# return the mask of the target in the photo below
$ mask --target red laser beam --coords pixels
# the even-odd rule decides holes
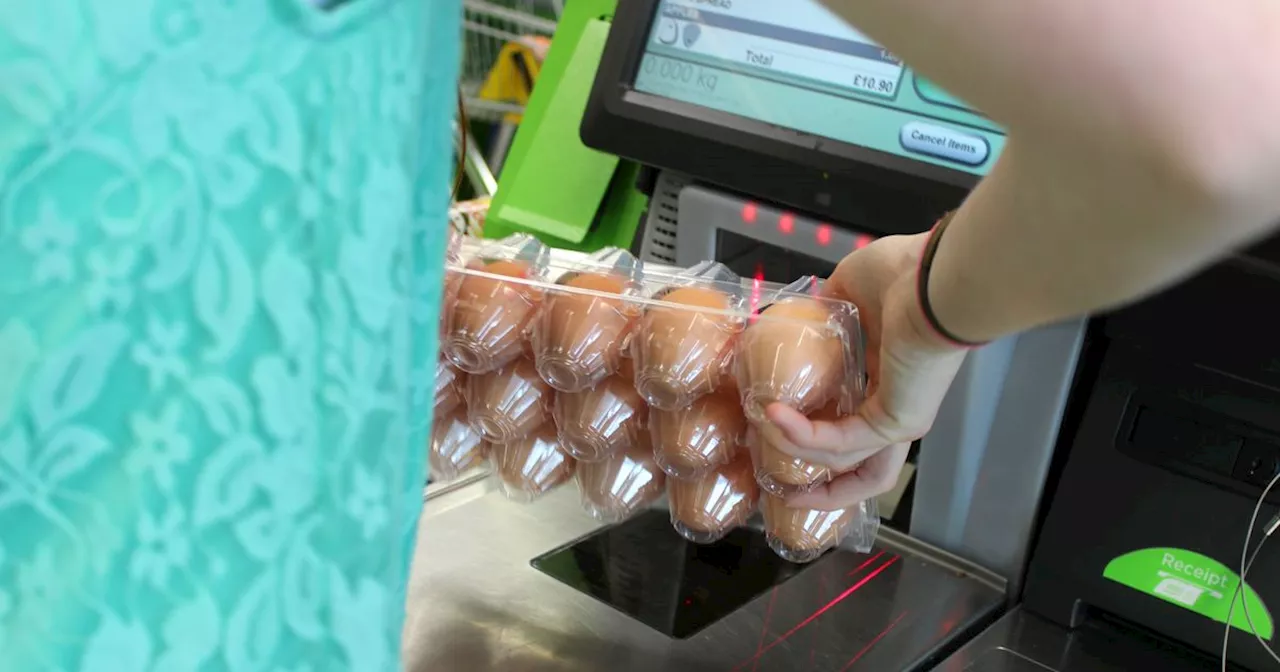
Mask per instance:
[[[754,314],[761,302],[762,294],[762,286],[765,281],[764,272],[762,265],[758,263],[752,281],[752,286],[750,300],[750,311]]]
[[[849,572],[847,576],[852,576],[860,572],[875,562],[887,552],[883,550],[868,559],[851,571]]]
[[[758,668],[759,658],[767,632],[771,617],[771,613],[773,608],[777,593],[779,587],[775,586],[772,590],[770,599],[768,603],[764,617],[756,652],[755,663],[753,666],[753,672]]]
[[[841,668],[839,672],[844,672],[851,667],[873,647],[882,639],[890,633],[902,619],[906,616],[908,612],[903,612],[891,623],[875,637],[849,661]]]
[[[759,649],[753,657],[735,666],[735,670],[743,667],[748,663],[756,661],[767,652],[790,637],[847,598],[872,580],[900,559],[899,555],[895,556],[868,574],[846,590],[765,647]]]

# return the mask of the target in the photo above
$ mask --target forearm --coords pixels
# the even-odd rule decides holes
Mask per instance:
[[[1168,286],[1264,232],[1276,212],[1273,194],[1248,198],[1220,195],[1186,179],[1182,173],[1121,155],[1107,156],[1069,147],[1024,144],[1013,136],[993,171],[964,203],[940,240],[930,276],[929,297],[938,320],[950,331],[966,340],[985,341],[1036,326],[1123,304]]]
[[[1267,230],[1280,216],[1280,89],[1275,63],[1280,62],[1280,5],[1270,0],[1213,3],[1196,0],[1075,0],[1028,0],[1010,3],[1006,0],[825,0],[827,4],[924,74],[1006,126],[1010,137],[1002,158],[961,209],[942,240],[933,267],[929,293],[940,322],[959,336],[980,340],[1123,303],[1170,284]]]
[[[1162,161],[1197,162],[1208,169],[1222,152],[1230,155],[1242,129],[1271,125],[1280,106],[1280,90],[1276,86],[1276,63],[1280,61],[1280,5],[1270,0],[1240,0],[1226,4],[1193,0],[1073,0],[1024,0],[1012,3],[1007,0],[822,0],[835,12],[894,52],[913,68],[1029,140],[1065,136],[1100,147],[1128,147],[1168,154]]]

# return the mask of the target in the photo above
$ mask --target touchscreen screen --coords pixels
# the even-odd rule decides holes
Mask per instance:
[[[981,175],[989,170],[1005,139],[1000,126],[918,75],[883,48],[813,0],[663,0],[655,15],[634,86],[636,90],[867,148]]]

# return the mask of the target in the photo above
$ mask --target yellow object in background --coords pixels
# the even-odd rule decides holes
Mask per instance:
[[[542,58],[546,53],[550,41],[545,38],[530,37],[517,42],[509,42],[503,47],[478,94],[481,99],[492,101],[516,104],[523,108],[527,103],[541,68]],[[513,112],[506,115],[504,122],[518,124],[521,120],[522,114]]]

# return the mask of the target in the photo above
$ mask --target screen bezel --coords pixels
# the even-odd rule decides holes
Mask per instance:
[[[764,123],[759,121],[635,90],[634,83],[661,0],[619,0],[580,130],[584,145],[656,168],[671,170],[751,197],[768,200],[831,220],[870,228],[884,234],[917,232],[928,228],[939,214],[958,205],[981,177],[974,174]]]

